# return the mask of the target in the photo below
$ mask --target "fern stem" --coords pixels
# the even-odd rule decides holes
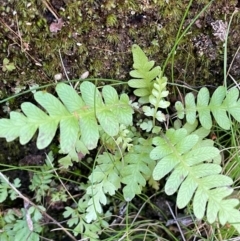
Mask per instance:
[[[181,228],[176,217],[173,212],[167,200],[166,203],[173,218],[176,222],[176,224],[178,228],[180,233],[183,240],[183,241],[187,241],[186,240],[183,233]]]
[[[24,95],[33,91],[36,90],[44,89],[50,87],[57,85],[59,83],[50,83],[52,84],[48,84],[33,88],[22,92],[17,94],[15,94],[2,100],[0,100],[0,104],[6,102],[19,96]],[[97,81],[116,82],[111,86],[120,85],[127,85],[127,83],[117,80],[112,79],[98,78],[90,78],[86,79],[75,79],[70,81],[75,82],[92,81]],[[60,83],[70,83],[67,81],[63,81]]]

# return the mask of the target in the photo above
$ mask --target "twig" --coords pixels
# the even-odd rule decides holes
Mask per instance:
[[[42,0],[43,3],[46,7],[53,15],[56,19],[57,20],[60,18],[58,17],[50,3],[49,3],[44,0]]]
[[[168,202],[166,200],[166,203],[170,211],[173,218],[176,222],[176,224],[182,237],[183,241],[187,241],[186,240],[180,226],[177,219],[172,210]]]

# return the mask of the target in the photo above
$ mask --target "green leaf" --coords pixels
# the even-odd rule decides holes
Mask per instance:
[[[98,156],[97,161],[98,165],[95,168],[92,173],[88,178],[91,184],[87,189],[87,194],[91,196],[88,202],[87,212],[86,219],[88,223],[97,218],[97,215],[102,213],[102,208],[101,204],[106,205],[107,201],[107,198],[105,194],[114,195],[116,191],[120,188],[120,181],[121,179],[118,171],[122,168],[122,164],[118,158],[106,152]]]
[[[39,91],[34,94],[34,96],[35,100],[42,106],[45,108],[50,115],[51,116],[56,118],[57,119],[56,117],[68,116],[72,115],[70,113],[58,99],[54,96],[53,95],[43,91]]]
[[[1,185],[0,188],[0,203],[4,202],[8,196],[8,193],[7,188]]]
[[[186,93],[185,100],[185,106],[188,112],[188,114],[186,118],[187,118],[187,122],[191,124],[193,124],[195,122],[196,118],[196,107],[194,95],[192,93],[188,93],[187,95]]]
[[[208,108],[209,98],[209,92],[207,88],[205,87],[203,87],[199,92],[197,98],[197,103],[199,115],[199,118],[200,122],[204,128],[209,129],[210,129],[212,125],[212,121],[210,113],[210,109]]]
[[[175,107],[177,111],[178,118],[183,119],[186,112],[186,117],[187,121],[192,125],[196,118],[196,113],[198,112],[200,122],[203,127],[210,130],[212,126],[212,120],[211,113],[219,126],[226,130],[230,129],[231,123],[231,119],[229,114],[231,114],[233,118],[240,122],[240,109],[239,90],[235,87],[231,88],[228,92],[224,86],[219,86],[214,92],[210,100],[210,98],[208,89],[205,87],[200,90],[197,96],[197,104],[195,104],[194,97],[192,93],[188,93],[185,98],[185,109],[181,102],[176,102]]]
[[[133,110],[130,104],[129,97],[125,94],[118,95],[115,89],[110,86],[104,86],[102,93],[103,95],[104,103],[100,92],[92,82],[85,81],[80,86],[82,94],[82,99],[72,87],[63,83],[59,83],[56,87],[58,95],[62,102],[57,98],[51,94],[41,91],[35,93],[34,97],[39,104],[46,110],[46,113],[38,107],[31,103],[26,102],[21,105],[22,110],[24,114],[15,111],[10,112],[10,119],[0,119],[0,137],[4,137],[7,141],[11,141],[19,137],[21,144],[26,144],[34,135],[38,128],[37,146],[40,150],[46,148],[52,141],[59,125],[60,131],[60,152],[64,154],[69,154],[67,159],[61,159],[62,165],[66,167],[70,165],[69,157],[78,162],[77,150],[85,154],[90,150],[96,148],[99,138],[99,129],[104,130],[106,134],[113,137],[119,134],[119,127],[122,123],[127,127],[132,124],[132,120]],[[83,142],[83,146],[79,149],[79,141]]]
[[[3,60],[3,64],[2,68],[3,72],[8,71],[10,72],[14,70],[15,68],[16,70],[16,68],[13,62],[9,62],[11,61],[7,58],[4,58]]]
[[[99,130],[98,125],[96,121],[95,117],[92,112],[91,114],[87,115],[80,119],[81,137],[82,142],[83,142],[88,149],[89,150],[90,150],[94,149],[97,145],[97,144],[99,137]]]
[[[149,152],[152,148],[148,142],[144,141],[139,145],[134,146],[134,153],[129,153],[124,157],[124,161],[125,165],[121,170],[122,179],[121,182],[127,185],[123,188],[124,199],[127,201],[131,201],[134,197],[136,194],[140,194],[142,190],[142,188],[146,185],[146,181],[149,180],[152,174],[153,167],[155,166],[155,162],[152,161],[149,157]]]
[[[103,103],[101,95],[99,91],[93,83],[86,81],[84,81],[80,86],[81,94],[82,92],[82,97],[87,106],[87,108],[93,108],[95,112],[97,108],[100,107],[100,108],[103,107]]]
[[[184,117],[184,113],[185,115],[184,111],[184,107],[183,104],[179,101],[178,100],[175,104],[175,108],[177,111],[177,116],[179,119],[183,119]]]
[[[78,121],[75,116],[71,116],[71,117],[61,120],[60,125],[60,140],[61,138],[60,145],[61,149],[63,153],[69,153],[75,146],[78,138],[80,134],[79,129],[79,125]]]
[[[56,87],[56,90],[59,97],[66,107],[69,112],[72,113],[73,113],[80,110],[80,109],[84,107],[85,104],[82,99],[77,93],[75,89],[71,86],[63,83],[59,83]]]
[[[24,113],[28,118],[28,123],[32,123],[34,125],[35,129],[33,129],[33,131],[32,136],[34,134],[39,124],[39,132],[37,142],[37,148],[42,149],[49,145],[54,137],[57,129],[58,123],[59,122],[53,119],[53,122],[52,119],[40,109],[31,103],[27,102],[26,102],[21,105],[21,107]],[[28,137],[28,141],[32,138],[31,134],[29,139]],[[29,125],[30,124],[27,125],[27,129]]]
[[[140,103],[147,103],[149,102],[148,98],[151,94],[153,86],[153,82],[152,82],[160,73],[160,67],[158,66],[153,68],[154,64],[154,61],[148,61],[148,59],[145,54],[142,50],[138,45],[134,44],[132,47],[133,58],[134,62],[133,66],[134,70],[130,72],[130,75],[135,79],[132,79],[128,81],[128,85],[133,88],[134,88],[138,89],[134,91],[134,95],[142,97],[139,99]]]
[[[97,112],[97,117],[99,121],[101,126],[106,133],[110,136],[114,136],[118,134],[119,130],[119,123],[115,116],[113,112],[108,110],[104,110],[106,111]]]
[[[154,148],[150,154],[150,158],[159,160],[153,171],[153,179],[158,180],[168,174],[169,176],[165,185],[165,190],[166,194],[171,195],[175,193],[178,189],[177,198],[177,205],[179,209],[184,208],[193,198],[193,210],[196,217],[202,219],[206,211],[207,213],[207,220],[211,223],[215,222],[217,217],[221,215],[221,221],[226,223],[230,218],[227,214],[226,210],[235,210],[238,203],[235,199],[225,199],[231,194],[233,189],[229,187],[233,182],[230,177],[220,174],[222,168],[217,164],[212,162],[219,154],[219,150],[213,146],[212,142],[203,139],[209,132],[202,128],[196,130],[188,124],[188,132],[182,128],[177,130],[169,129],[164,137],[154,137],[153,142]],[[178,136],[178,142],[176,141]]]
[[[10,120],[8,119],[0,119],[0,137],[5,137],[8,142],[12,141],[18,137],[20,136],[20,132],[22,127],[24,127],[27,123],[27,118],[22,114],[18,112],[13,112],[15,111],[11,112],[10,113]]]
[[[228,116],[227,115],[225,103],[222,103],[226,94],[226,89],[222,86],[221,86],[215,90],[211,99],[210,104],[211,111],[213,115],[219,126],[223,128],[224,129],[229,129],[231,123]]]

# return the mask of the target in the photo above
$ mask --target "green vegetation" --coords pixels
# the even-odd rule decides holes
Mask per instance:
[[[24,102],[21,106],[22,112],[16,111],[10,111],[10,119],[0,119],[0,137],[4,137],[9,142],[19,137],[20,143],[24,145],[32,139],[36,131],[39,130],[36,142],[39,149],[44,149],[52,142],[58,127],[60,128],[59,145],[59,153],[66,155],[58,160],[59,170],[50,152],[47,156],[45,163],[31,176],[29,189],[35,193],[35,205],[18,191],[21,185],[19,179],[15,179],[13,185],[1,172],[1,202],[5,201],[8,197],[13,200],[19,197],[29,204],[21,211],[22,215],[9,217],[10,210],[2,216],[2,239],[7,241],[16,240],[10,235],[14,235],[19,240],[28,229],[29,240],[39,240],[40,232],[44,232],[39,222],[45,214],[46,207],[41,205],[41,201],[50,195],[51,202],[63,202],[64,208],[63,217],[67,219],[67,224],[74,236],[96,240],[104,236],[110,226],[111,212],[105,210],[104,206],[109,205],[119,196],[129,205],[137,195],[144,194],[145,187],[149,190],[159,190],[159,181],[169,174],[165,184],[164,191],[168,196],[177,193],[176,202],[178,208],[182,209],[188,206],[187,212],[192,215],[192,219],[205,220],[210,224],[231,225],[240,233],[240,213],[237,208],[240,200],[231,196],[234,189],[230,187],[233,183],[232,177],[222,172],[220,151],[209,137],[210,131],[214,132],[213,122],[223,130],[229,130],[232,125],[232,117],[239,121],[240,102],[238,88],[234,87],[229,90],[222,86],[217,88],[210,99],[208,90],[205,86],[198,92],[196,105],[195,96],[191,93],[186,94],[184,102],[176,101],[176,107],[177,113],[172,126],[167,126],[167,111],[171,106],[170,102],[166,100],[169,94],[167,87],[167,80],[159,66],[154,67],[154,61],[149,61],[138,45],[133,45],[132,49],[134,64],[130,75],[135,78],[128,81],[128,85],[135,88],[134,94],[141,98],[136,102],[131,102],[127,94],[119,94],[111,85],[97,86],[86,80],[81,83],[79,89],[81,94],[70,84],[58,83],[55,89],[58,97],[44,91],[38,91],[34,94],[34,98],[46,112],[30,102]],[[76,198],[69,192],[58,172],[62,169],[67,171],[73,165],[72,161],[79,162],[86,162],[78,157],[80,153],[83,157],[91,152],[96,149],[97,156],[90,161],[91,166],[85,183],[78,183],[82,193],[81,197]],[[144,120],[141,124],[137,121],[133,121],[134,110],[140,112]],[[62,188],[55,189],[53,183],[59,180]],[[11,229],[18,232],[19,228],[26,231],[12,233]],[[67,205],[67,199],[71,199],[71,205]],[[129,241],[132,232],[128,231]]]
[[[0,6],[2,13],[0,17],[1,71],[0,95],[3,103],[0,121],[0,135],[1,139],[0,166],[0,241],[79,240],[168,240],[231,240],[239,236],[240,228],[239,195],[239,123],[240,119],[239,80],[239,44],[238,12],[235,8],[236,1],[221,2],[216,0],[208,1],[115,1],[111,0],[95,1],[73,1],[35,0],[30,2],[10,0]],[[155,60],[150,62],[147,56]],[[161,66],[155,66],[156,61]]]

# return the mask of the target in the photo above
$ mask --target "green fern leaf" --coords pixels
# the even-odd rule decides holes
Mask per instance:
[[[203,127],[207,129],[211,129],[212,125],[212,121],[211,112],[218,125],[222,128],[226,130],[230,129],[231,123],[231,119],[227,113],[227,112],[235,119],[240,123],[240,109],[239,90],[235,87],[227,91],[224,86],[219,86],[214,92],[210,100],[209,90],[205,87],[201,88],[197,96],[197,102],[195,105],[195,98],[192,93],[188,93],[185,98],[185,108],[182,103],[178,101],[174,104],[177,111],[178,118],[183,119],[184,117],[184,113],[186,114],[186,118],[189,123],[192,124],[196,121],[196,113],[198,112],[200,122]]]
[[[64,104],[67,109],[70,113],[75,113],[73,112],[77,111],[85,106],[85,104],[82,99],[74,89],[70,86],[63,83],[59,83],[56,87],[56,91],[59,97]]]
[[[95,114],[100,124],[103,129],[108,135],[113,136],[117,135],[119,131],[119,123],[124,124],[127,126],[132,124],[132,116],[133,112],[129,105],[129,100],[126,94],[121,95],[119,100],[116,90],[110,86],[104,86],[102,93],[104,98],[105,104],[102,101],[100,93],[97,89],[92,83],[88,82],[83,82],[80,87],[82,94],[83,99],[89,108],[92,108],[93,112],[91,113]],[[81,123],[81,118],[80,121]]]
[[[225,99],[223,103],[225,104],[227,110],[234,118],[235,119],[239,122],[240,122],[240,99],[238,99],[239,97],[239,89],[237,88],[233,88],[228,91]]]
[[[154,64],[154,61],[148,61],[148,59],[145,54],[142,50],[138,45],[134,44],[132,47],[133,58],[134,62],[133,66],[134,70],[130,72],[130,75],[135,78],[130,80],[129,79],[128,84],[129,86],[138,89],[134,91],[134,95],[141,97],[139,100],[140,103],[149,103],[148,99],[151,94],[153,86],[153,81],[160,73],[160,67],[158,66],[153,68]]]
[[[215,92],[213,94],[210,103],[211,108],[212,112],[213,115],[218,124],[225,129],[229,129],[231,123],[227,115],[226,111],[226,107],[225,103],[223,106],[223,101],[226,95],[226,89],[222,86],[218,88],[217,88]]]
[[[206,128],[206,129],[210,129],[212,126],[212,121],[210,113],[210,108],[208,108],[209,98],[209,91],[208,89],[204,87],[205,88],[201,88],[198,94],[197,99],[197,104],[199,116],[200,124],[201,122],[202,126]]]
[[[57,84],[56,90],[60,100],[51,94],[41,91],[35,93],[34,98],[46,111],[46,113],[32,103],[27,102],[20,105],[24,114],[12,111],[10,114],[10,119],[0,119],[0,137],[5,137],[7,141],[11,141],[19,137],[21,144],[25,144],[30,141],[34,134],[39,129],[37,140],[37,148],[42,149],[48,146],[55,136],[57,128],[60,127],[60,143],[61,153],[68,154],[71,159],[80,140],[88,150],[94,149],[97,145],[99,138],[99,124],[104,131],[110,136],[114,136],[118,134],[120,124],[127,126],[132,125],[132,117],[133,111],[129,103],[129,99],[127,95],[123,94],[119,97],[115,89],[110,86],[104,86],[103,93],[104,102],[98,89],[92,83],[85,81],[80,86],[82,97],[70,86],[63,83]]]
[[[4,202],[7,198],[9,195],[11,200],[15,200],[18,196],[18,195],[14,190],[10,188],[9,184],[4,180],[5,179],[1,177],[0,180],[0,203]],[[15,180],[14,178],[14,181],[12,185],[16,188],[19,188],[21,186],[20,179],[16,178]],[[5,178],[9,179],[6,177],[5,177]]]
[[[158,77],[157,77],[153,85],[153,88],[150,96],[149,97],[149,102],[154,106],[157,108],[167,108],[170,104],[171,103],[167,101],[163,99],[168,96],[169,92],[169,91],[166,90],[167,80],[167,78],[166,77],[162,77],[162,70],[160,74]]]
[[[99,137],[99,128],[93,111],[89,112],[89,113],[86,111],[82,118],[81,117],[79,121],[81,132],[81,138],[82,142],[86,145],[86,147],[90,150],[94,149],[97,145],[97,144]]]
[[[87,223],[85,219],[85,214],[83,214],[83,209],[84,211],[87,206],[87,200],[80,199],[79,203],[78,204],[78,209],[73,209],[69,207],[64,208],[67,210],[62,215],[66,218],[70,217],[69,218],[68,222],[67,220],[67,225],[70,227],[77,225],[73,228],[73,232],[75,236],[80,235],[81,233],[82,237],[89,238],[95,241],[99,240],[98,232],[103,228],[100,227],[107,227],[107,225],[106,221],[102,220],[97,220],[93,223]],[[86,195],[84,195],[85,199]]]
[[[102,213],[102,205],[106,205],[107,201],[106,193],[112,196],[120,187],[120,178],[119,171],[122,167],[122,163],[120,162],[120,158],[115,157],[108,153],[103,153],[102,155],[98,156],[97,161],[98,164],[89,177],[89,180],[91,184],[87,189],[87,194],[91,197],[88,203],[86,218],[88,223],[97,218],[97,215]]]
[[[134,146],[134,150],[131,151],[135,153],[133,153],[129,152],[124,158],[124,168],[122,168],[121,172],[122,178],[121,182],[127,185],[123,188],[124,199],[127,201],[131,201],[134,197],[136,194],[140,194],[142,190],[142,188],[146,185],[146,181],[149,180],[152,174],[152,171],[155,165],[155,161],[151,160],[149,157],[149,153],[152,149],[151,145],[145,140],[141,140],[140,138],[141,145],[138,145]]]
[[[170,174],[165,185],[165,190],[166,194],[171,195],[178,190],[177,199],[177,206],[180,208],[184,208],[193,198],[193,207],[194,213],[197,218],[202,219],[206,211],[207,213],[207,218],[210,223],[216,221],[218,214],[221,219],[222,224],[226,223],[230,218],[227,214],[226,210],[234,210],[238,203],[237,199],[225,199],[231,194],[233,189],[228,187],[233,183],[232,178],[220,174],[221,168],[218,164],[212,163],[214,158],[219,155],[219,150],[212,146],[212,143],[205,144],[205,140],[200,139],[208,133],[204,129],[196,130],[192,129],[190,135],[186,129],[182,128],[177,130],[169,129],[164,137],[156,137],[153,139],[153,143],[156,147],[150,152],[150,157],[158,162],[153,172],[153,179],[158,180],[169,174]],[[183,138],[179,138],[180,133]],[[200,136],[196,135],[200,132]],[[176,137],[178,137],[178,142],[177,141]]]
[[[187,122],[192,123],[194,123],[196,119],[196,107],[194,95],[192,93],[188,93],[185,97],[185,101],[186,109],[188,109],[188,114],[186,118],[187,118]],[[185,116],[183,115],[181,119]]]

